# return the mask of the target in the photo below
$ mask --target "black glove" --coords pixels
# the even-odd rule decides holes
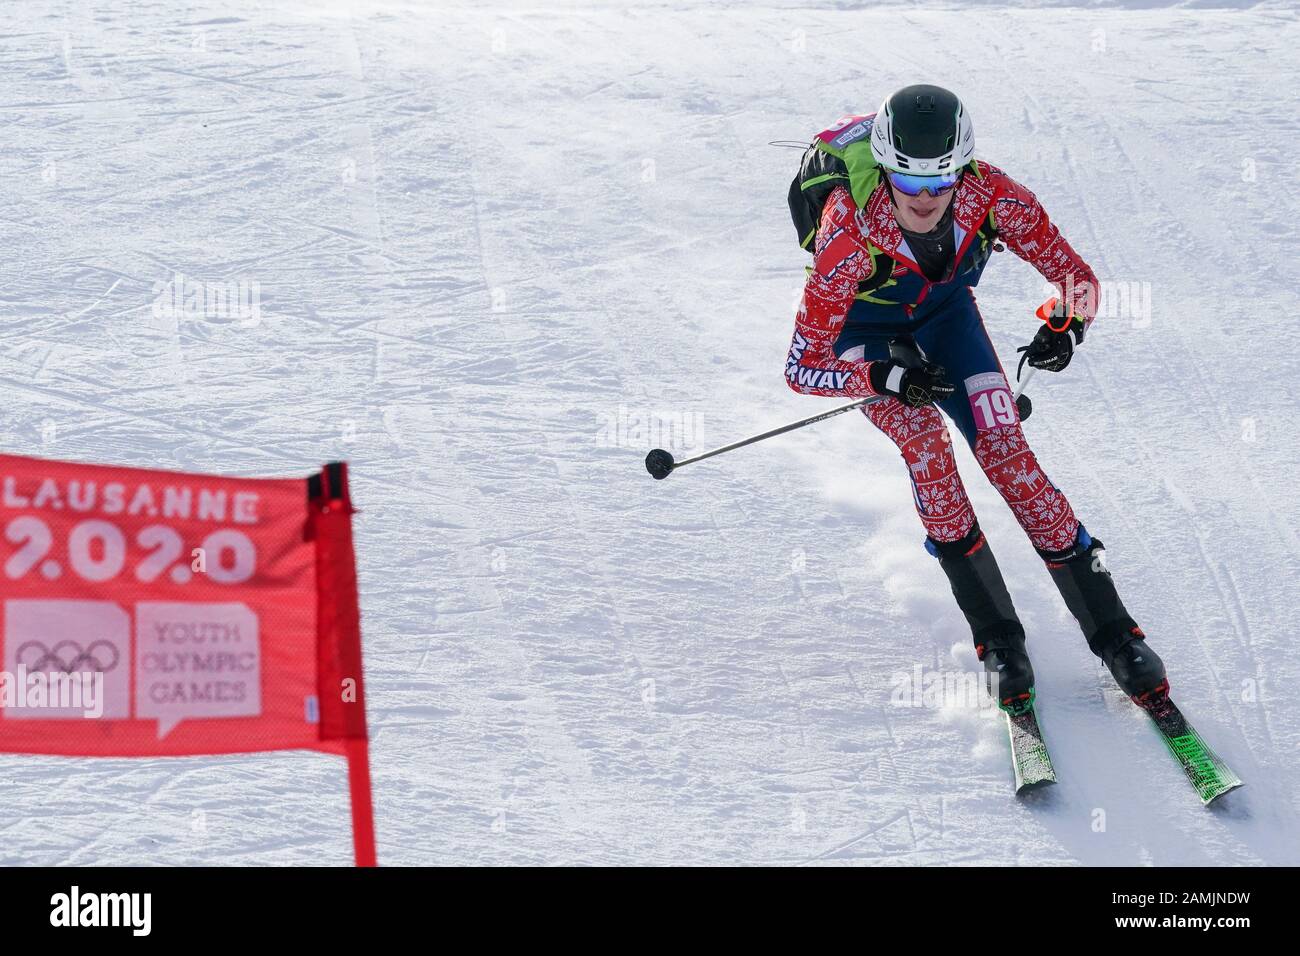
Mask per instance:
[[[945,380],[946,371],[943,367],[928,361],[918,367],[907,367],[893,360],[879,360],[871,363],[868,376],[872,389],[879,394],[896,396],[905,403],[915,408],[942,401],[953,395],[954,387]]]
[[[1067,367],[1072,357],[1074,347],[1084,340],[1085,324],[1081,318],[1073,317],[1066,321],[1067,316],[1059,302],[1050,318],[1040,327],[1031,343],[1017,350],[1023,354],[1017,369],[1017,379],[1020,378],[1026,361],[1032,367],[1057,373]]]

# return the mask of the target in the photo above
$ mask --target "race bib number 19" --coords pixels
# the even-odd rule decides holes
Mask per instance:
[[[1017,411],[1005,378],[1001,373],[991,372],[976,375],[966,379],[964,383],[968,394],[977,430],[982,431],[999,426],[1017,425],[1018,419]]]

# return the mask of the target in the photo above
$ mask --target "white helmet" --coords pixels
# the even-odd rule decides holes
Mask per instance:
[[[968,113],[956,95],[940,87],[921,84],[905,87],[886,99],[875,116],[870,142],[873,155],[877,163],[886,169],[911,175],[928,176],[957,173],[973,159],[973,126]]]

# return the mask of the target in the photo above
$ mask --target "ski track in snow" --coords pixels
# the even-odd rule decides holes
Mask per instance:
[[[1288,699],[1300,676],[1292,619],[1298,599],[1290,388],[1300,377],[1291,337],[1297,208],[1285,149],[1297,132],[1297,14],[1271,2],[1248,9],[843,9],[779,3],[741,6],[561,4],[111,3],[32,2],[1,42],[4,191],[0,200],[2,447],[47,457],[247,475],[304,475],[334,457],[353,462],[379,848],[382,864],[1300,864],[1300,722]],[[652,445],[709,447],[830,406],[788,392],[780,376],[806,257],[795,247],[783,197],[800,155],[765,143],[806,138],[845,112],[871,112],[888,90],[925,78],[957,89],[975,116],[979,154],[1028,184],[1104,280],[1150,283],[1151,321],[1103,316],[1067,373],[1035,377],[1028,434],[1045,469],[1107,548],[1121,594],[1169,664],[1176,701],[1249,785],[1204,810],[1152,729],[1092,657],[1019,527],[960,445],[961,470],[1031,636],[1044,728],[1062,783],[1015,801],[1003,723],[971,708],[894,707],[892,679],[916,665],[958,674],[977,667],[968,634],[923,540],[895,449],[854,413],[652,482],[640,462]],[[167,760],[2,759],[4,863],[343,864],[351,861],[343,762],[318,754]],[[990,263],[978,299],[1005,364],[1031,335],[1042,282],[1009,253]],[[155,289],[174,275],[261,283],[260,325],[158,316]]]

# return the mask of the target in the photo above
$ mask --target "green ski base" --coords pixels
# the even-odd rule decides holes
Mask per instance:
[[[1166,696],[1158,696],[1152,702],[1138,702],[1139,706],[1148,713],[1169,750],[1178,761],[1189,781],[1195,789],[1204,805],[1208,805],[1226,793],[1244,785],[1242,781],[1201,737],[1171,700]]]
[[[1032,703],[1019,713],[1013,714],[1005,710],[1008,727],[1017,794],[1032,788],[1055,783],[1057,779]]]

